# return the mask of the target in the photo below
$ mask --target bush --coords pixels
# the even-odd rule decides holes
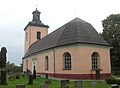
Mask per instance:
[[[10,74],[8,78],[10,80],[14,80],[15,78],[15,74]]]
[[[118,79],[113,78],[115,77],[109,77],[111,78],[107,78],[106,81],[107,84],[116,84],[120,85],[120,80]]]
[[[20,79],[20,73],[16,73],[15,76],[16,79]]]

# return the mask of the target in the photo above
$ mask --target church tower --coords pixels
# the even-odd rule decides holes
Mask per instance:
[[[25,44],[24,48],[25,54],[26,52],[31,45],[35,42],[41,39],[47,35],[48,34],[48,30],[49,26],[48,25],[44,25],[41,21],[40,19],[40,15],[41,11],[40,13],[37,9],[37,7],[35,11],[33,11],[32,15],[33,13],[33,18],[31,22],[29,22],[27,26],[24,28],[25,34]]]

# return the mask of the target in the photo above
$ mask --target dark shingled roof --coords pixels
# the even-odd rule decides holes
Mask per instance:
[[[86,44],[93,44],[98,45],[109,46],[105,40],[100,36],[91,24],[82,20],[78,18],[76,18],[71,21],[67,23],[53,32],[48,35],[42,39],[32,44],[31,46],[26,53],[24,57],[24,58],[36,53],[44,50],[60,46],[68,45],[73,44],[79,43]]]
[[[44,25],[44,24],[38,21],[36,22],[29,22],[25,28],[24,29],[25,31],[28,26],[33,26],[44,27],[49,28],[49,26],[48,25]]]

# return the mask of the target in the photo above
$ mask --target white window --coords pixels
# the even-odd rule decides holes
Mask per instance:
[[[64,69],[66,70],[70,70],[71,68],[71,57],[70,53],[66,52],[66,54],[65,52],[63,56],[64,58]]]
[[[91,57],[92,61],[92,69],[97,69],[98,67],[98,56],[99,56],[97,52],[94,52]]]

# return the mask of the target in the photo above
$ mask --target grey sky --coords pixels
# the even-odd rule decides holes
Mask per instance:
[[[41,13],[41,19],[44,24],[49,25],[49,33],[53,31],[64,24],[70,21],[76,17],[78,17],[92,24],[98,32],[101,32],[103,28],[102,29],[102,25],[101,21],[111,14],[119,14],[120,12],[120,4],[119,6],[120,0],[0,0],[0,48],[4,46],[7,47],[8,53],[7,52],[8,61],[12,62],[18,65],[21,63],[22,58],[24,54],[24,28],[28,23],[28,22],[32,20],[32,13],[36,8],[36,3],[38,9]]]

